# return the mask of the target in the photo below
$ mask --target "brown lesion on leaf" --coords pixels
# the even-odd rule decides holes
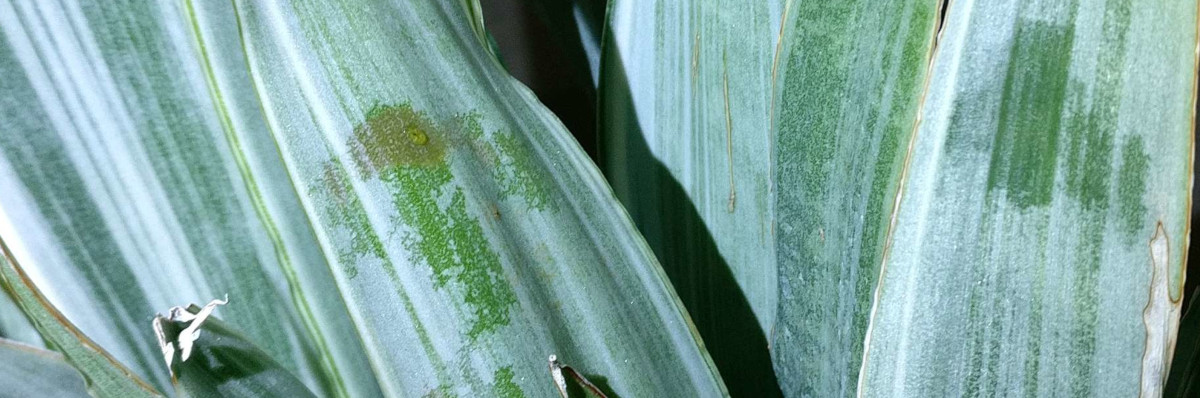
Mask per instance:
[[[616,395],[607,384],[606,379],[595,375],[585,375],[559,361],[556,355],[549,355],[549,369],[556,388],[562,398],[584,397],[607,398],[611,397],[616,398]]]
[[[1181,302],[1172,298],[1169,291],[1170,278],[1169,269],[1171,263],[1169,240],[1162,222],[1158,221],[1154,235],[1148,242],[1151,264],[1151,273],[1148,299],[1142,315],[1146,333],[1141,366],[1141,385],[1140,396],[1161,396],[1175,344],[1176,337],[1174,331],[1178,328],[1180,316]]]
[[[368,175],[391,166],[404,165],[432,166],[444,163],[448,143],[453,139],[452,132],[446,130],[420,112],[415,111],[409,103],[393,106],[375,106],[366,114],[366,122],[355,128],[351,142],[352,155],[356,164],[363,173]]]
[[[500,221],[502,217],[499,207],[494,203],[489,205],[489,210],[491,218],[496,221]]]

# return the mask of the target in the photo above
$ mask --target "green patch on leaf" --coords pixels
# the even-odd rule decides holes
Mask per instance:
[[[553,202],[552,187],[528,149],[518,143],[518,137],[512,134],[495,134],[494,140],[499,151],[504,158],[504,167],[495,169],[495,177],[501,187],[501,194],[502,198],[512,195],[518,195],[524,199],[529,207],[536,210],[557,210],[557,203]],[[512,174],[505,174],[506,169]]]
[[[1062,109],[1067,86],[1070,57],[1058,54],[1070,54],[1074,36],[1072,26],[1062,27],[1037,22],[1018,25],[1018,39],[1013,50],[1005,82],[1004,91],[989,177],[989,189],[1004,187],[1008,200],[1022,207],[1044,206],[1050,203],[1054,180]],[[1055,56],[1044,56],[1049,53]]]
[[[350,280],[357,276],[356,259],[366,256],[382,259],[387,258],[381,239],[375,232],[363,207],[360,199],[351,186],[348,174],[340,161],[334,160],[324,166],[322,177],[322,181],[327,191],[332,197],[331,205],[326,210],[327,216],[334,226],[345,228],[352,236],[350,247],[338,251],[339,263],[344,265],[343,271]]]
[[[476,115],[461,115],[439,124],[407,104],[402,105],[377,107],[368,112],[366,123],[356,128],[349,146],[360,169],[367,175],[377,175],[392,192],[392,201],[403,223],[414,230],[401,239],[406,248],[415,254],[417,262],[426,264],[432,269],[435,287],[443,288],[452,281],[463,289],[465,302],[474,316],[467,334],[473,340],[510,322],[509,308],[516,303],[515,293],[504,277],[500,258],[491,248],[477,218],[469,214],[467,206],[468,196],[462,189],[453,185],[454,176],[446,159],[447,150],[453,148],[471,149],[476,155],[489,146],[479,142],[484,137]]]
[[[450,385],[441,385],[436,388],[431,390],[422,396],[422,398],[453,398],[458,396],[451,390]]]
[[[1149,160],[1142,137],[1135,135],[1129,138],[1125,143],[1122,150],[1122,160],[1118,176],[1118,197],[1119,219],[1126,236],[1133,238],[1142,226],[1147,211],[1142,196],[1146,189],[1146,177],[1148,172]]]
[[[499,398],[525,398],[525,395],[518,385],[513,381],[514,373],[511,366],[505,366],[496,370],[492,389],[492,396]]]

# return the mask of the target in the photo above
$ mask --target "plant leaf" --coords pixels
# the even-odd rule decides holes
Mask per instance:
[[[13,257],[5,241],[0,240],[0,283],[15,300],[47,342],[53,345],[76,368],[86,381],[88,391],[96,396],[111,397],[152,397],[161,395],[114,359],[66,320],[60,312],[50,304],[31,282],[29,277]],[[62,388],[70,387],[72,378],[62,380]],[[0,377],[11,377],[7,369],[0,369]],[[23,363],[21,361],[10,361],[8,356],[3,362]]]
[[[1196,2],[1093,1],[954,2],[950,7],[914,139],[868,332],[858,393],[869,396],[984,395],[1015,393],[1043,396],[1158,396],[1161,392],[1179,318],[1184,248],[1188,231],[1197,32]]]
[[[415,396],[428,394],[541,396],[554,393],[545,358],[554,353],[591,378],[605,378],[615,393],[627,396],[706,396],[723,394],[723,386],[659,266],[594,167],[558,121],[528,91],[498,68],[470,26],[468,9],[450,2],[383,3],[370,1],[298,2],[236,2],[242,39],[259,104],[239,104],[239,99],[226,99],[229,107],[261,104],[273,139],[353,319],[385,395]],[[214,74],[209,76],[222,92],[243,82]]]
[[[263,206],[289,206],[281,199],[268,203],[258,199],[255,182],[244,179],[244,167],[271,168],[235,157],[236,140],[225,132],[232,116],[221,113],[210,92],[184,4],[2,1],[0,5],[0,74],[6,77],[0,84],[0,192],[0,233],[21,261],[35,265],[29,275],[69,320],[139,374],[163,390],[171,385],[150,325],[154,312],[179,302],[195,302],[226,294],[248,304],[227,309],[223,315],[312,388],[333,395],[378,396],[379,391],[358,341],[336,337],[352,334],[349,317],[333,283],[289,284],[289,274],[303,273],[311,279],[332,279],[318,247],[286,246],[298,235],[312,241],[305,222],[282,225],[263,217]],[[274,175],[287,176],[275,155]],[[253,108],[249,109],[260,129],[266,128]],[[305,303],[306,297],[321,297],[316,306]],[[244,62],[230,72],[245,71]],[[293,196],[290,209],[300,209]]]
[[[602,165],[616,193],[662,262],[734,395],[777,394],[765,337],[774,321],[777,292],[775,254],[772,249],[773,212],[769,202],[770,173],[768,156],[772,66],[783,2],[705,1],[614,1],[610,3],[600,70],[600,125]]]
[[[914,126],[933,41],[938,0],[905,1],[791,2],[787,8],[775,82],[774,170],[774,210],[779,223],[775,237],[779,268],[779,305],[772,341],[773,362],[782,389],[792,396],[853,396],[886,237],[908,143]]]
[[[788,61],[779,79],[776,211],[780,221],[780,313],[773,347],[783,389],[796,395],[926,396],[1022,393],[1029,395],[1157,395],[1161,389],[1178,318],[1183,250],[1188,216],[1196,21],[1195,2],[1164,4],[1113,0],[1005,3],[961,1],[952,3],[928,80],[923,107],[914,106],[937,3],[799,4],[787,39]],[[894,208],[889,195],[900,183],[900,195]],[[882,110],[848,104],[882,104]],[[842,39],[827,32],[855,32]],[[914,118],[921,122],[908,138]]]
[[[0,385],[4,386],[4,395],[16,397],[87,397],[88,393],[84,381],[79,373],[63,360],[62,355],[6,339],[0,339],[0,358],[5,358],[0,363]]]

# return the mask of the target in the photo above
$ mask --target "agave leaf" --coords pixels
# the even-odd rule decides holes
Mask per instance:
[[[527,91],[498,67],[469,23],[470,8],[454,2],[236,2],[236,13],[257,99],[225,98],[226,108],[262,107],[270,134],[341,292],[384,395],[539,396],[554,394],[545,359],[553,353],[587,375],[606,379],[614,392],[626,396],[707,396],[723,394],[723,387],[683,310],[652,255],[594,167],[558,121]],[[211,84],[224,92],[245,82],[219,74],[210,74]],[[224,21],[196,8],[200,32]],[[225,42],[206,43],[207,52],[221,52]]]
[[[614,0],[610,5],[601,61],[600,110],[601,162],[615,191],[658,256],[694,320],[732,392],[737,395],[777,394],[765,337],[774,320],[777,286],[772,236],[773,213],[769,201],[769,113],[772,65],[781,13],[781,2],[707,1],[695,2]]]
[[[243,335],[212,315],[194,319],[190,317],[201,313],[202,309],[194,304],[186,308],[178,307],[167,315],[156,318],[155,327],[163,333],[161,343],[167,343],[172,360],[170,365],[176,390],[181,397],[314,397],[313,393],[299,380]],[[184,333],[199,333],[194,340],[188,339],[188,350],[184,351],[180,336]]]
[[[1189,215],[1194,91],[1196,81],[1197,5],[1195,1],[1085,1],[953,2],[933,65],[920,123],[908,152],[907,169],[866,337],[858,393],[869,396],[899,396],[1020,394],[1042,396],[1156,396],[1161,394],[1178,323]]]
[[[78,371],[61,380],[61,387],[70,391],[74,378],[81,374],[86,382],[87,390],[95,396],[112,397],[152,397],[161,395],[104,351],[67,320],[37,289],[15,258],[4,241],[0,240],[0,284],[15,300],[46,341],[55,347]],[[0,378],[16,377],[12,372],[29,370],[19,368],[26,364],[34,366],[32,358],[29,364],[6,356],[0,367]],[[7,389],[10,383],[2,383]],[[63,374],[54,369],[55,374]],[[15,396],[31,396],[21,394]]]
[[[0,386],[4,386],[4,396],[23,397],[87,397],[88,393],[84,381],[79,372],[64,361],[62,355],[6,339],[0,339],[0,358],[4,358],[0,363]]]
[[[199,53],[202,46],[189,33],[188,11],[182,3],[121,3],[0,1],[0,26],[5,37],[0,46],[0,102],[0,182],[1,236],[14,248],[15,258],[31,265],[30,277],[73,324],[162,390],[170,384],[150,324],[154,312],[178,302],[194,302],[226,294],[246,304],[224,310],[225,320],[238,327],[315,390],[329,391],[329,395],[379,394],[357,341],[324,337],[350,328],[349,319],[332,284],[289,284],[291,273],[327,270],[317,249],[288,247],[286,239],[307,233],[302,222],[282,233],[261,207],[283,204],[258,200],[255,182],[244,178],[245,168],[253,166],[232,151],[239,143],[227,133],[231,118],[211,96]],[[307,306],[306,295],[323,297],[319,306]],[[278,165],[276,175],[286,175]]]
[[[903,0],[899,1],[792,2],[788,5],[780,50],[774,100],[774,210],[779,223],[775,236],[779,267],[779,305],[772,341],[772,356],[781,387],[792,396],[853,396],[870,310],[905,153],[914,124],[933,41],[938,0]]]

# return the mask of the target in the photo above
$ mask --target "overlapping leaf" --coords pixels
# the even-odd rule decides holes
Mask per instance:
[[[342,393],[335,372],[329,372],[327,342],[299,325],[318,325],[335,330],[349,321],[344,311],[311,314],[284,276],[293,265],[268,220],[260,219],[253,184],[243,179],[240,165],[223,130],[225,119],[209,94],[183,4],[6,1],[0,4],[0,24],[5,36],[0,48],[0,102],[0,188],[1,234],[19,260],[30,265],[30,277],[72,323],[161,390],[169,390],[168,376],[149,323],[155,313],[178,303],[201,302],[227,294],[242,305],[230,306],[223,315],[316,390],[331,382],[333,392]],[[361,348],[354,347],[343,353],[359,363],[362,377],[371,380]],[[337,291],[308,288],[303,293],[339,300]]]
[[[9,340],[0,339],[0,358],[5,358],[0,363],[0,385],[4,386],[5,396],[24,397],[87,397],[87,390],[83,380],[78,372],[63,360],[62,356],[56,353],[40,349]]]
[[[28,372],[33,371],[64,376],[59,385],[63,393],[76,393],[76,382],[81,374],[89,392],[95,396],[114,397],[150,397],[161,396],[158,392],[140,379],[82,333],[47,301],[46,297],[34,286],[29,276],[13,256],[6,243],[0,239],[0,284],[10,295],[40,333],[44,340],[55,347],[71,364],[77,368],[79,372],[64,372],[60,366],[48,363],[48,358],[30,358],[26,361],[18,361],[19,357],[15,358],[5,357],[5,366],[13,366],[15,371]],[[28,388],[42,389],[35,380],[29,380]],[[43,365],[50,366],[44,369],[29,368]],[[14,377],[6,371],[0,377]]]
[[[601,162],[612,186],[655,251],[695,321],[733,394],[778,393],[769,364],[766,335],[774,321],[777,291],[770,185],[769,133],[772,68],[782,11],[781,2],[707,1],[619,1],[611,1],[600,70],[600,106]]]
[[[502,72],[464,20],[465,8],[453,3],[302,2],[237,2],[237,11],[251,76],[273,140],[332,270],[385,394],[540,395],[551,393],[546,358],[552,353],[586,373],[607,379],[613,390],[622,395],[717,395],[723,388],[660,269],[600,177],[561,125],[522,87]],[[213,74],[214,86],[231,93],[240,81]],[[234,108],[245,99],[225,99]],[[212,23],[201,23],[201,32],[212,28]]]
[[[5,36],[3,101],[0,179],[1,236],[14,244],[15,257],[37,265],[29,280],[52,288],[46,296],[103,346],[163,387],[167,373],[148,323],[155,310],[230,294],[221,316],[314,390],[329,395],[544,395],[552,392],[545,358],[554,354],[623,395],[719,396],[724,388],[662,271],[597,172],[553,116],[500,69],[482,45],[474,2],[292,2],[252,1],[139,5],[12,2],[0,4]]]
[[[1178,319],[1183,249],[1187,230],[1196,34],[1196,3],[1113,1],[952,2],[932,67],[922,109],[909,105],[921,71],[904,63],[921,65],[933,2],[896,2],[895,10],[876,13],[879,3],[837,10],[823,4],[797,8],[787,67],[781,74],[777,215],[780,219],[781,305],[773,351],[785,390],[799,394],[889,396],[985,395],[1014,392],[1030,395],[1155,395],[1162,385]],[[859,29],[824,26],[841,15]],[[906,77],[870,87],[899,67]],[[879,122],[900,106],[893,127]],[[906,140],[904,127],[917,118],[920,124]],[[886,127],[900,133],[856,135]],[[901,184],[895,208],[888,197]],[[881,154],[860,161],[863,152]],[[883,41],[870,42],[875,31]]]

